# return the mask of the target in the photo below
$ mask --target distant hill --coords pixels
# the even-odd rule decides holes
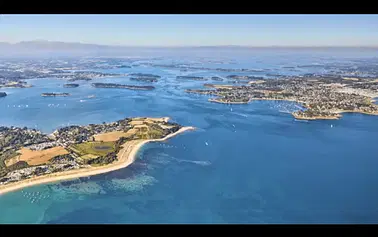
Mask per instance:
[[[284,47],[280,46],[264,47],[254,47],[231,45],[217,46],[213,46],[163,47],[144,47],[140,46],[136,47],[130,46],[122,46],[104,45],[68,42],[64,42],[41,40],[36,40],[34,41],[24,41],[12,44],[4,42],[0,42],[0,48],[1,56],[57,56],[61,55],[72,56],[85,56],[89,55],[104,56],[112,55],[114,56],[121,55],[123,56],[132,54],[132,55],[144,53],[156,53],[180,51],[190,52],[193,50],[206,50],[204,51],[212,50],[227,51],[234,50],[238,51],[255,50],[267,49],[272,50],[284,49],[287,50],[297,49],[314,50],[321,50],[333,48],[339,49],[350,48],[352,47]],[[356,49],[372,49],[377,50],[378,48],[360,47]]]

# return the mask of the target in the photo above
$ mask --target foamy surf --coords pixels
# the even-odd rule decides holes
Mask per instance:
[[[172,159],[176,161],[181,163],[182,162],[186,163],[190,163],[198,165],[205,166],[211,165],[211,162],[209,161],[197,161],[180,159],[174,158],[172,156]]]

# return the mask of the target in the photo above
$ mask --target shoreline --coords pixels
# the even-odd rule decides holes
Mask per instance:
[[[295,119],[306,120],[337,120],[341,118],[343,113],[358,113],[368,115],[373,115],[377,116],[378,114],[378,113],[374,113],[362,111],[344,110],[338,110],[338,111],[333,112],[337,114],[337,116],[328,116],[330,117],[324,116],[306,117],[299,116],[292,113],[292,114]]]
[[[247,104],[253,101],[282,101],[293,102],[303,105],[301,106],[305,106],[305,104],[304,102],[293,99],[288,99],[270,98],[251,98],[246,102],[224,102],[217,99],[219,98],[212,99],[214,98],[207,99],[209,100],[207,101],[212,102],[226,104]]]
[[[372,112],[374,113],[370,112],[360,111],[356,110],[358,111],[350,110],[339,110],[341,111],[337,111],[335,112],[339,114],[346,113],[359,113],[369,115],[378,115],[378,111],[377,113]]]
[[[225,104],[247,104],[251,101],[245,102],[226,102],[220,101],[216,99],[210,99],[207,101],[211,102]]]
[[[157,139],[135,140],[129,141],[123,144],[121,149],[118,154],[121,154],[115,162],[103,166],[97,167],[91,167],[73,170],[66,171],[35,177],[17,182],[8,184],[0,187],[0,196],[7,193],[28,187],[38,185],[58,182],[96,175],[106,173],[124,168],[132,164],[136,160],[136,156],[141,147],[146,144],[150,142],[159,142],[164,141],[179,134],[189,130],[195,130],[195,127],[189,127],[183,127],[174,133],[170,134],[163,138]]]
[[[300,120],[337,120],[341,118],[343,113],[358,113],[368,115],[378,115],[378,112],[374,113],[356,110],[338,110],[333,112],[339,115],[333,116],[322,116],[308,117],[304,117],[292,114],[296,112],[291,113],[294,118]],[[207,100],[210,102],[225,104],[247,104],[253,101],[285,101],[298,103],[304,107],[306,107],[306,103],[304,102],[293,99],[288,99],[268,98],[252,98],[247,102],[224,102],[217,99],[211,98]],[[374,103],[376,98],[373,98],[370,102]]]
[[[340,116],[321,116],[307,117],[299,116],[292,113],[292,115],[295,119],[300,120],[337,120],[341,118],[341,114]]]

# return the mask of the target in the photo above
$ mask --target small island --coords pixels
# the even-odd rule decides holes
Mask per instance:
[[[18,81],[10,80],[0,80],[0,88],[30,88],[33,86],[29,84],[27,84],[27,82],[23,81],[16,80]]]
[[[153,82],[157,82],[158,80],[154,77],[133,77],[131,78],[130,79],[130,80],[144,82],[152,83]]]
[[[42,93],[41,96],[44,97],[66,97],[71,95],[68,93]]]
[[[161,76],[152,74],[140,73],[132,73],[128,75],[131,75],[129,76],[138,77],[142,77],[153,78],[157,79],[161,78]]]
[[[207,79],[203,77],[193,76],[177,76],[176,79],[183,79],[188,80],[203,81],[207,81]]]
[[[112,88],[121,89],[138,90],[152,90],[156,88],[153,86],[143,86],[127,85],[111,83],[92,83],[92,86],[96,88]]]
[[[0,92],[0,97],[4,97],[7,96],[7,93],[3,92]]]
[[[66,88],[74,88],[79,87],[79,84],[75,84],[71,83],[72,84],[64,84],[63,87]]]
[[[137,118],[126,118],[115,122],[98,124],[91,124],[84,126],[71,126],[60,128],[50,134],[45,134],[35,129],[12,127],[0,127],[0,166],[0,194],[35,185],[72,179],[104,173],[127,167],[135,161],[138,150],[146,143],[163,141],[188,130],[193,130],[193,127],[184,127],[176,123],[170,122],[168,117],[158,118],[139,117]]]
[[[86,77],[78,77],[74,78],[68,79],[69,82],[80,81],[90,81],[93,79]]]

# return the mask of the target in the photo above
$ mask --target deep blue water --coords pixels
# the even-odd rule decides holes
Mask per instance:
[[[378,223],[378,149],[376,142],[378,131],[378,117],[358,114],[345,114],[342,119],[335,121],[298,122],[288,113],[297,108],[294,103],[269,101],[253,102],[247,105],[226,105],[207,102],[207,97],[183,93],[183,89],[200,87],[204,82],[178,81],[174,79],[179,72],[174,70],[141,67],[124,71],[156,73],[162,76],[154,91],[136,91],[92,88],[88,82],[81,82],[78,88],[61,88],[65,81],[50,79],[30,80],[35,88],[25,89],[5,89],[10,95],[0,100],[0,125],[37,127],[45,132],[51,132],[58,127],[70,124],[82,124],[108,122],[126,117],[143,116],[168,116],[178,123],[198,127],[196,131],[187,132],[162,143],[152,143],[143,147],[138,154],[138,160],[127,168],[102,175],[61,183],[37,186],[0,196],[0,223],[7,223]],[[40,98],[41,92],[70,92],[73,96],[64,98]],[[98,79],[98,81],[137,84],[125,78]],[[249,63],[257,68],[271,68],[279,63],[272,59],[269,63],[258,65]],[[201,72],[205,75],[220,74],[215,72]],[[85,98],[92,94],[97,96],[93,99]]]

